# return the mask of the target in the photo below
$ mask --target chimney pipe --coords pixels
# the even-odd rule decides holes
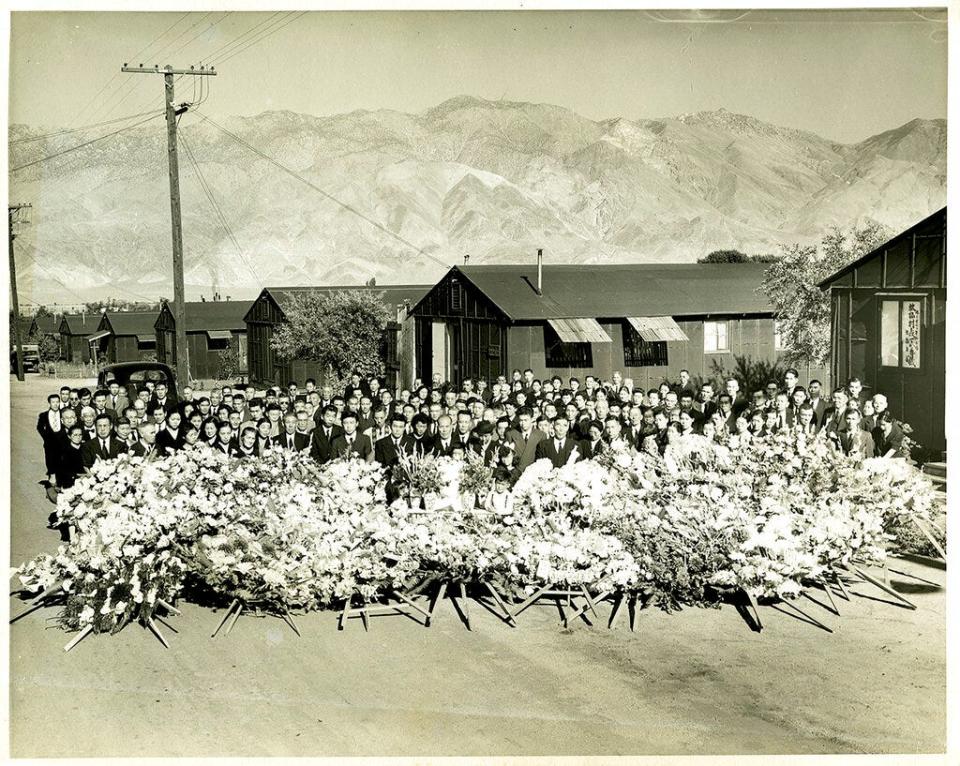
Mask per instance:
[[[465,254],[464,257],[464,265],[467,265],[469,262],[470,256],[469,254]]]
[[[537,291],[538,295],[543,295],[542,286],[542,266],[543,250],[538,248],[537,255]]]

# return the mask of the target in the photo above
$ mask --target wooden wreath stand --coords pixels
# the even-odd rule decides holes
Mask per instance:
[[[66,595],[61,582],[45,590],[31,600],[28,609],[10,620],[10,625],[31,613],[41,608],[63,602]],[[88,625],[74,636],[64,647],[64,652],[69,652],[93,632],[93,625]],[[165,648],[169,648],[169,644],[157,626],[152,616],[147,618],[141,624],[152,632]],[[181,612],[163,599],[157,599],[157,606],[162,608],[170,614],[180,616]]]
[[[834,596],[834,586],[838,597],[850,603],[851,597],[844,580],[869,584],[896,600],[896,606],[913,610],[918,609],[915,604],[895,590],[889,583],[889,571],[885,562],[881,566],[883,573],[883,581],[865,571],[866,563],[852,561],[847,565],[837,565],[828,569],[823,577],[815,578],[812,583],[822,589],[828,601],[829,605],[812,596],[809,589],[804,589],[799,595],[838,617],[841,615],[837,600]],[[787,607],[792,612],[784,612],[794,617],[793,611],[800,615],[800,619],[829,633],[834,630],[806,611],[800,608],[797,603],[799,598],[791,600],[781,599],[772,604],[775,607]],[[762,630],[757,601],[751,594],[747,594],[758,631]]]
[[[352,618],[360,618],[366,631],[369,631],[369,617],[374,616],[405,614],[413,618],[409,610],[413,610],[424,618],[424,626],[429,627],[432,612],[423,608],[406,595],[395,590],[388,596],[384,597],[385,601],[391,597],[397,600],[391,602],[368,601],[360,592],[354,592],[344,600],[343,607],[338,619],[338,630],[344,630],[348,620]],[[359,606],[354,606],[354,601],[360,601]]]
[[[587,586],[583,585],[575,587],[567,586],[560,586],[552,583],[543,586],[534,591],[529,597],[512,609],[507,609],[507,614],[515,621],[516,617],[535,603],[545,598],[554,600],[560,610],[563,627],[569,627],[570,621],[585,614],[588,610],[599,620],[599,616],[596,609],[596,603],[603,600],[610,595],[610,591],[604,591],[595,597],[591,596]],[[562,609],[564,599],[568,607],[575,610],[569,617]],[[573,599],[583,597],[585,602],[583,606],[577,606]]]
[[[438,584],[430,609],[430,616],[427,621],[427,626],[431,626],[434,613],[448,592],[450,598],[468,630],[472,630],[469,612],[469,600],[467,592],[469,580],[461,578],[437,577],[432,580]],[[511,627],[517,627],[514,618],[500,593],[494,587],[489,581],[484,580],[476,582],[487,591],[500,611],[493,613]],[[424,587],[422,583],[420,590]]]
[[[211,639],[215,637],[232,616],[232,620],[223,635],[229,634],[232,630],[240,616],[244,611],[250,609],[250,605],[245,601],[239,598],[234,598],[214,632],[211,635]],[[285,609],[283,613],[279,615],[291,628],[299,638],[301,634],[289,611]]]

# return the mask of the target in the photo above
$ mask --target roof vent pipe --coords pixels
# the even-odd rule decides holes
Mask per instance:
[[[543,295],[542,286],[542,266],[543,250],[538,248],[537,255],[537,291],[538,295]]]

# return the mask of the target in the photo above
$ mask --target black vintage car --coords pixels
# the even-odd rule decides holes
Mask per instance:
[[[21,344],[23,366],[24,372],[39,372],[40,364],[39,348],[38,344]],[[12,347],[10,355],[10,367],[13,374],[17,374],[17,362],[16,349]]]
[[[169,394],[173,400],[178,400],[178,395],[174,371],[165,363],[132,361],[113,364],[102,367],[98,373],[97,388],[106,388],[112,380],[116,380],[119,385],[126,390],[128,398],[132,402],[137,396],[137,389],[147,381],[160,382],[166,382]]]

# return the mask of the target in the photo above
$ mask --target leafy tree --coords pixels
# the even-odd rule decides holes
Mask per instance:
[[[239,354],[232,347],[218,352],[218,380],[235,380],[239,376],[240,370],[240,361]]]
[[[818,286],[823,279],[874,249],[890,237],[887,229],[874,221],[846,233],[834,226],[817,245],[792,244],[782,248],[782,257],[772,263],[765,272],[761,289],[773,305],[776,317],[780,322],[784,359],[789,364],[801,364],[808,363],[819,366],[826,363],[830,350],[830,296]]]
[[[773,254],[762,254],[748,255],[736,249],[723,249],[713,251],[698,260],[697,263],[771,263],[779,260],[780,256]]]
[[[43,335],[37,340],[38,344],[38,351],[41,363],[46,363],[58,361],[60,357],[61,346],[51,335]]]
[[[44,305],[40,305],[37,309],[35,313],[35,317],[50,317],[54,316],[50,309]]]
[[[384,367],[381,346],[385,326],[392,316],[384,301],[384,293],[357,290],[328,293],[318,292],[294,296],[286,313],[287,322],[275,330],[271,345],[278,355],[288,359],[301,358],[314,360],[327,369],[327,381],[336,389],[344,386],[355,370],[362,376],[383,375]]]
[[[772,362],[764,359],[754,359],[748,356],[735,355],[733,370],[728,369],[721,363],[716,360],[712,362],[710,382],[712,382],[717,395],[724,391],[726,380],[733,377],[738,381],[741,393],[749,398],[755,391],[764,389],[769,382],[774,381],[781,384],[786,367],[778,360]]]
[[[101,313],[105,310],[112,311],[137,311],[139,312],[160,310],[160,302],[155,303],[131,301],[123,299],[107,298],[108,299],[94,301],[85,303],[85,313]]]
[[[697,261],[699,263],[743,263],[750,262],[751,257],[740,251],[735,249],[720,249],[711,252]]]

